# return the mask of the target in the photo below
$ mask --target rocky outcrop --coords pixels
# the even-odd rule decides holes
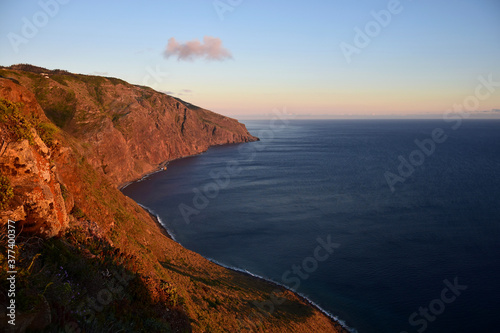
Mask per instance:
[[[14,192],[14,199],[8,210],[2,211],[2,224],[6,223],[8,218],[15,221],[19,221],[22,228],[26,231],[50,237],[57,234],[68,225],[68,216],[60,185],[55,172],[55,166],[51,166],[48,155],[43,153],[43,150],[48,151],[46,146],[31,146],[27,139],[20,142],[8,142],[0,158],[0,166],[3,174],[8,175]]]
[[[0,212],[2,226],[10,219],[18,222],[18,226],[24,231],[48,237],[52,237],[66,228],[69,222],[68,214],[72,207],[66,204],[55,164],[51,160],[51,151],[42,140],[31,123],[24,127],[26,139],[13,138],[15,129],[9,129],[6,124],[9,120],[5,117],[17,117],[15,120],[29,122],[34,114],[37,121],[44,121],[44,116],[34,97],[30,92],[11,81],[0,78],[0,96],[9,98],[2,103],[2,107],[9,107],[8,112],[18,112],[14,114],[6,115],[6,110],[2,110],[2,121],[0,125],[0,171],[3,176],[8,178],[13,192],[13,198],[6,205],[5,209]],[[12,103],[23,103],[23,106],[19,109]]]

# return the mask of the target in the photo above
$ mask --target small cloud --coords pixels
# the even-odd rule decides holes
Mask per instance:
[[[181,92],[184,93],[192,93],[192,90],[188,89],[182,89]]]
[[[100,76],[106,76],[110,73],[107,72],[104,72],[94,71],[93,74]]]
[[[208,60],[218,60],[220,61],[232,58],[231,54],[227,49],[223,47],[222,42],[219,38],[209,36],[205,36],[202,43],[197,39],[183,43],[178,43],[174,37],[169,39],[164,55],[167,59],[171,56],[177,56],[177,60],[192,60],[196,58],[204,58]]]

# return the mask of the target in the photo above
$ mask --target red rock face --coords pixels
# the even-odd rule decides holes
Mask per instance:
[[[34,233],[49,237],[56,235],[63,229],[67,227],[69,220],[60,185],[57,179],[55,166],[50,165],[49,156],[40,152],[39,146],[31,146],[26,139],[20,142],[9,142],[0,158],[0,165],[2,173],[10,178],[10,183],[14,191],[14,197],[8,209],[2,213],[2,224],[7,223],[7,218],[18,222],[22,229],[26,232]]]
[[[32,140],[31,144],[27,139],[21,140],[13,140],[8,134],[2,122],[0,126],[0,171],[2,175],[7,177],[13,190],[14,196],[5,209],[0,212],[1,224],[5,225],[9,219],[18,221],[19,231],[34,233],[48,237],[52,237],[68,226],[69,221],[68,212],[71,208],[67,207],[61,191],[61,184],[58,178],[56,166],[51,161],[51,151],[40,138],[34,128],[31,129]],[[44,116],[34,97],[30,92],[9,80],[0,79],[0,97],[6,98],[15,103],[23,103],[21,110],[25,115],[33,114],[48,121]]]
[[[203,152],[213,145],[254,141],[258,139],[249,133],[244,125],[235,120],[195,106],[147,87],[135,86],[120,80],[47,71],[49,79],[39,74],[7,69],[2,69],[0,75],[16,79],[22,85],[35,93],[39,102],[46,114],[65,130],[87,145],[88,150],[85,154],[92,165],[103,172],[117,185],[139,178],[144,174],[155,170],[163,162]],[[68,109],[62,122],[58,109]]]
[[[257,139],[250,135],[244,126],[233,119],[227,118],[206,110],[200,109],[163,94],[153,93],[148,103],[139,103],[137,98],[130,101],[130,91],[123,99],[128,100],[127,107],[122,109],[117,108],[118,113],[113,120],[105,117],[98,132],[86,133],[83,137],[84,141],[91,143],[96,150],[96,156],[99,160],[92,160],[93,165],[102,169],[116,184],[135,179],[157,168],[160,163],[187,156],[200,153],[215,145],[252,141]]]
[[[24,230],[50,237],[56,235],[67,227],[69,220],[68,215],[74,204],[74,195],[62,189],[70,188],[77,193],[80,179],[75,178],[76,170],[84,159],[96,170],[104,174],[116,187],[157,169],[164,162],[203,152],[213,145],[254,141],[258,139],[250,134],[243,124],[234,119],[228,118],[148,88],[131,85],[119,80],[47,71],[49,78],[36,73],[0,68],[0,97],[14,103],[21,103],[20,109],[25,117],[34,117],[42,122],[50,122],[49,118],[62,128],[57,144],[48,149],[33,126],[31,141],[12,139],[5,124],[0,124],[0,168],[2,175],[7,176],[14,191],[14,197],[7,208],[0,212],[2,223],[7,223],[7,218],[19,221]]]

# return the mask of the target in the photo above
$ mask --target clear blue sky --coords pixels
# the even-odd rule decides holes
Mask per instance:
[[[500,0],[401,0],[398,7],[400,12],[391,15],[390,21],[372,32],[370,43],[351,55],[349,64],[340,46],[344,42],[355,47],[355,28],[364,29],[374,19],[370,12],[386,10],[391,1],[383,0],[280,1],[248,0],[222,0],[217,3],[236,3],[220,17],[214,7],[215,1],[191,0],[136,1],[124,0],[59,0],[41,0],[42,3],[59,3],[52,16],[45,14],[39,1],[9,1],[0,2],[0,64],[6,66],[17,63],[28,63],[52,69],[59,68],[79,73],[119,77],[132,83],[149,85],[199,105],[230,116],[241,117],[269,114],[274,108],[287,108],[289,112],[317,117],[351,115],[403,115],[429,112],[439,114],[474,93],[480,75],[492,75],[494,81],[500,82]],[[170,37],[181,43],[203,39],[205,35],[218,38],[233,57],[219,61],[196,58],[187,61],[163,55]],[[478,110],[500,109],[500,86],[487,99],[482,100]],[[40,25],[35,33],[23,28],[27,21]],[[26,38],[13,47],[13,35]],[[159,79],[154,79],[150,71],[158,71]]]

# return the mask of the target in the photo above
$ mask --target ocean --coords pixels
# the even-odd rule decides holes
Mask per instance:
[[[245,121],[250,132],[262,139],[258,142],[214,147],[202,154],[171,162],[166,171],[155,173],[122,189],[125,194],[157,214],[172,236],[185,247],[226,266],[240,269],[287,286],[311,300],[326,312],[342,320],[353,331],[364,333],[387,332],[500,332],[500,149],[500,120],[467,120],[462,121],[426,120],[287,120]]]

